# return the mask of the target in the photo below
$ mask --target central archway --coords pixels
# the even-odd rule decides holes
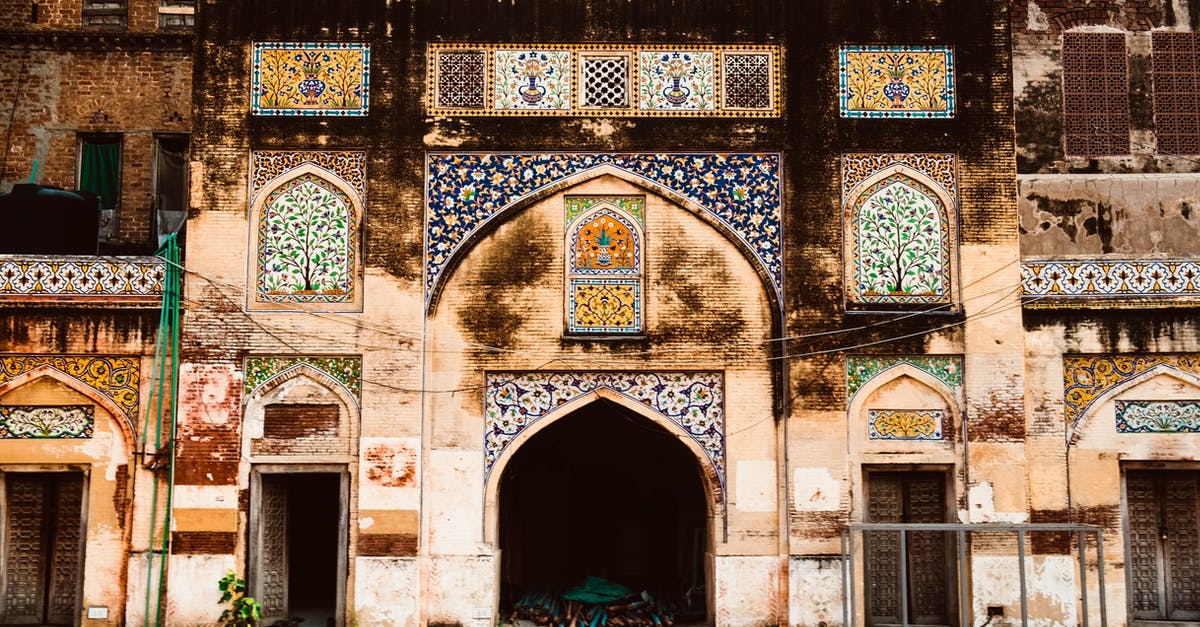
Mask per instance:
[[[501,550],[501,610],[505,611],[526,592],[561,591],[595,575],[679,604],[685,618],[706,619],[709,589],[706,556],[710,547],[712,511],[702,469],[693,452],[664,427],[614,402],[600,399],[578,408],[538,432],[518,449],[504,468],[499,487],[499,546]]]

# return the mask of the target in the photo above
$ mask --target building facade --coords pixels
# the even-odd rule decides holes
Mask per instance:
[[[680,622],[723,625],[941,624],[1190,621],[1200,616],[1197,418],[1200,402],[1198,197],[1200,193],[1200,6],[1189,0],[1118,2],[619,2],[606,0],[302,3],[273,0],[191,3],[159,1],[5,6],[0,39],[23,69],[0,85],[12,105],[2,184],[34,182],[99,192],[102,217],[97,256],[0,255],[0,291],[4,482],[3,619],[15,623],[39,593],[43,624],[214,624],[221,611],[215,584],[230,570],[244,577],[268,624],[291,617],[337,625],[493,625],[520,615],[526,599],[598,576],[675,603]],[[148,265],[159,282],[141,292],[61,287],[70,267]],[[21,537],[28,553],[58,560],[55,546],[79,547],[76,580],[22,569]],[[187,213],[183,261],[140,257],[179,233]],[[67,544],[20,530],[49,519],[82,535]]]

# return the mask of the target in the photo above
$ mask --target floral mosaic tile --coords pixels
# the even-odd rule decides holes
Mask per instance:
[[[707,111],[716,109],[716,90],[714,53],[696,50],[672,50],[668,51],[641,51],[638,56],[639,78],[638,88],[640,108],[644,110],[675,111],[684,110]]]
[[[248,398],[266,383],[279,377],[295,371],[300,365],[305,365],[323,373],[342,386],[355,398],[361,398],[362,366],[361,357],[348,356],[344,357],[330,356],[252,356],[245,359],[244,398]]]
[[[850,356],[846,357],[847,379],[847,403],[851,400],[860,389],[873,379],[901,365],[907,365],[922,371],[944,383],[959,397],[963,383],[963,364],[961,356],[951,355],[922,355],[920,356]]]
[[[137,425],[140,394],[140,360],[136,357],[104,356],[36,355],[0,355],[0,384],[44,367],[55,370],[78,381],[113,402],[131,423]]]
[[[571,52],[567,51],[530,49],[532,50],[498,50],[494,52],[495,67],[493,108],[509,110],[540,109],[562,110],[573,108]]]
[[[279,304],[321,303],[355,305],[358,301],[359,245],[365,175],[365,155],[360,152],[291,152],[270,151],[252,154],[253,206],[257,226],[255,238],[255,275],[254,303]]]
[[[606,166],[622,171],[642,181],[651,189],[687,199],[716,219],[719,224],[754,253],[754,261],[770,279],[778,301],[782,295],[780,161],[779,154],[645,153],[432,153],[427,156],[426,175],[425,287],[427,304],[431,302],[444,272],[474,233],[511,208],[548,193],[569,178]]]
[[[943,440],[944,413],[941,409],[921,410],[903,410],[869,409],[868,414],[868,438],[875,440]]]
[[[1066,423],[1074,429],[1099,398],[1111,391],[1159,367],[1193,375],[1200,375],[1200,354],[1146,354],[1140,355],[1125,354],[1121,355],[1086,355],[1064,356],[1064,414]]]
[[[571,279],[568,306],[568,333],[635,333],[641,331],[642,303],[639,279],[628,279],[590,278],[586,279]]]
[[[780,117],[779,101],[781,47],[773,45],[698,45],[694,46],[609,44],[473,44],[430,43],[426,99],[429,115],[532,115],[587,116],[602,110],[605,116],[689,116]]]
[[[589,275],[632,275],[641,271],[641,241],[637,231],[627,220],[624,214],[604,209],[588,215],[577,223],[571,226],[567,252],[571,273]]]
[[[1065,260],[1023,260],[1021,265],[1023,294],[1026,305],[1052,307],[1067,304],[1106,306],[1120,306],[1122,302],[1135,306],[1177,306],[1187,299],[1200,300],[1200,261],[1178,259],[1111,259]]]
[[[33,300],[114,302],[144,302],[150,304],[160,303],[164,287],[165,261],[155,257],[136,257],[102,258],[93,256],[31,255],[0,255],[0,299]]]
[[[949,118],[955,115],[955,85],[953,49],[942,46],[841,46],[839,50],[839,79],[840,111],[841,117],[898,118]]]
[[[253,50],[251,113],[255,115],[272,116],[320,115],[327,116],[363,116],[367,114],[369,93],[369,45],[357,43],[255,43]]]
[[[909,305],[952,304],[957,214],[953,203],[956,181],[955,157],[951,154],[923,153],[855,153],[842,156],[842,181],[847,245],[846,300],[853,305],[898,306]]]
[[[94,433],[94,407],[90,405],[69,405],[65,406],[0,406],[0,439],[63,439],[92,438]]]
[[[1122,433],[1193,433],[1200,432],[1200,401],[1167,401],[1115,400],[1114,404],[1116,419],[1116,431]]]
[[[724,376],[717,372],[488,372],[485,379],[484,416],[484,442],[485,468],[488,475],[505,449],[523,431],[562,405],[598,389],[607,389],[623,395],[663,415],[703,449],[717,471],[723,491],[725,484],[725,443]]]
[[[621,211],[634,217],[639,224],[644,224],[645,202],[645,196],[564,196],[564,202],[566,217],[566,223],[570,224],[581,215],[599,205],[604,204],[612,205]]]

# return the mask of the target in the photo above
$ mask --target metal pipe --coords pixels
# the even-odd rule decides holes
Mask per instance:
[[[1017,529],[1018,554],[1019,564],[1020,601],[1021,613],[1022,627],[1028,627],[1028,618],[1026,578],[1025,559],[1025,529]]]
[[[849,603],[845,602],[848,598],[848,582],[852,577],[849,569],[852,567],[852,562],[848,559],[847,552],[847,541],[850,531],[847,529],[842,531],[841,538],[842,591],[843,597],[843,627],[850,627],[849,616]]]
[[[970,611],[967,585],[968,587],[966,544],[966,531],[961,529],[957,533],[958,557],[959,585],[959,594],[958,592],[959,603],[960,623],[961,627],[969,627],[972,623],[970,616]]]
[[[856,612],[855,581],[856,577],[855,568],[854,543],[854,532],[852,528],[848,533],[849,561],[850,574],[849,579],[849,595],[846,600],[850,607],[849,611],[850,617],[850,622],[844,627],[853,627],[856,623]]]
[[[900,596],[899,600],[901,612],[901,621],[902,627],[908,627],[909,621],[908,611],[907,552],[907,543],[906,530],[902,527],[899,532],[899,554],[900,577]]]
[[[1081,604],[1082,623],[1083,627],[1088,627],[1089,622],[1088,601],[1088,596],[1086,570],[1087,566],[1086,559],[1086,538],[1084,530],[1077,531],[1078,556],[1080,576]]]
[[[1099,602],[1101,623],[1101,627],[1107,627],[1106,590],[1105,590],[1103,549],[1102,532],[1098,527],[1095,531],[1096,535],[1097,545],[1098,581],[1099,593]]]

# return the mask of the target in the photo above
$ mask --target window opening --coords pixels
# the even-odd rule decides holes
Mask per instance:
[[[1065,154],[1085,157],[1129,154],[1130,138],[1130,117],[1126,42],[1124,33],[1070,32],[1064,34],[1062,55],[1063,75]]]
[[[158,27],[164,29],[190,29],[194,28],[195,6],[195,0],[159,0],[158,17]]]
[[[1152,31],[1152,62],[1155,128],[1158,153],[1182,155],[1200,154],[1200,32],[1183,32]]]
[[[169,235],[181,232],[186,224],[188,137],[179,135],[163,135],[155,138],[154,184],[153,184],[156,229],[159,245],[163,244]]]
[[[124,28],[127,23],[127,0],[84,0],[82,10],[83,26],[90,27]]]
[[[77,189],[93,192],[99,197],[101,214],[101,238],[112,239],[118,237],[118,214],[121,198],[121,168],[122,154],[121,135],[104,134],[102,135],[85,135],[80,137]]]

